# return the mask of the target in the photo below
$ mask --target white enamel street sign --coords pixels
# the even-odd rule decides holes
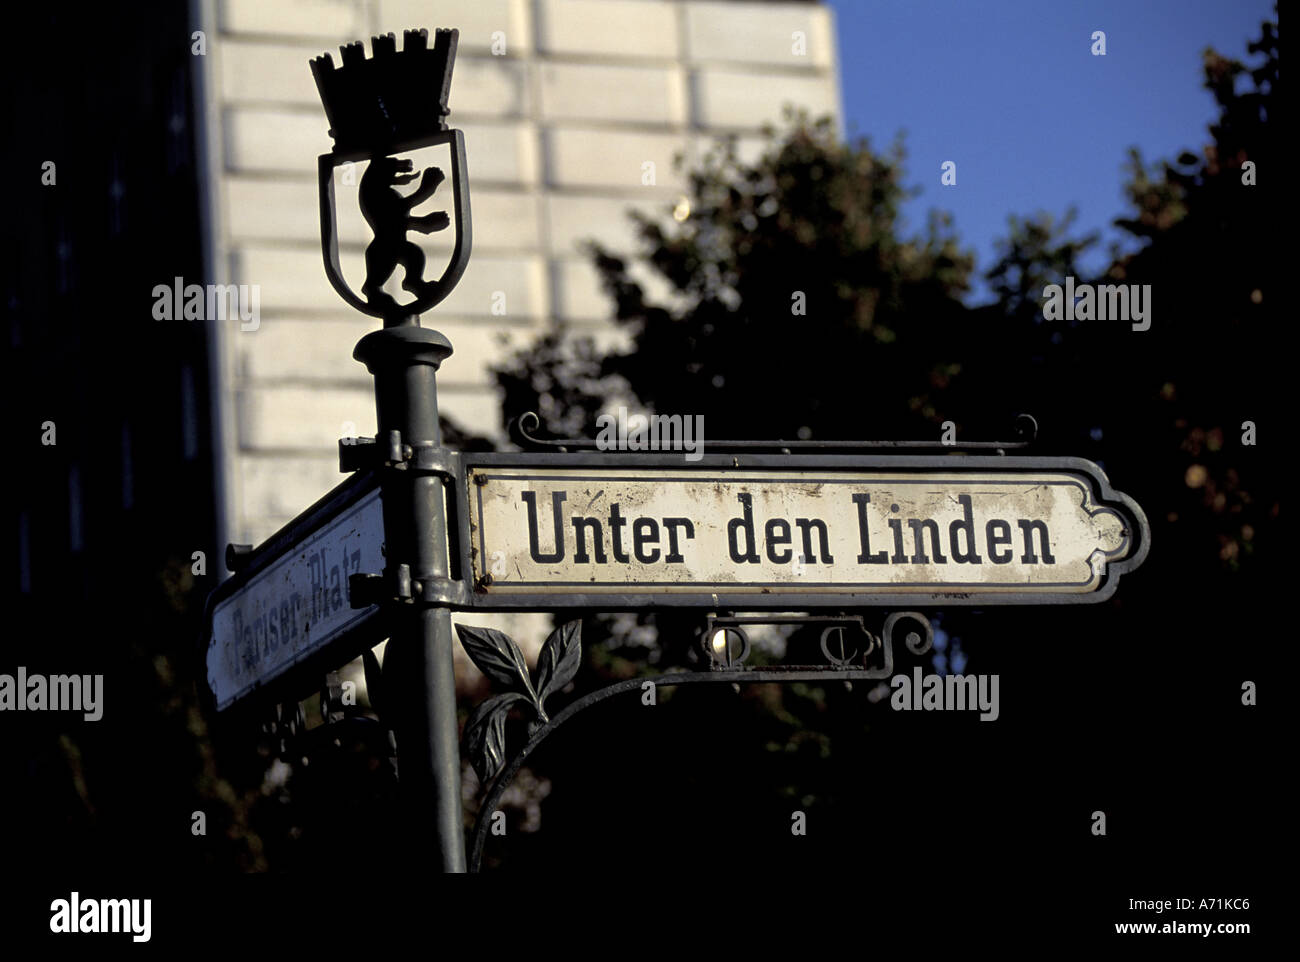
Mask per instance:
[[[762,598],[776,594],[796,605],[800,597],[840,595],[845,603],[878,595],[934,595],[1022,603],[1111,593],[1115,586],[1107,568],[1128,559],[1135,567],[1139,508],[1122,494],[1102,504],[1095,488],[1105,478],[1089,463],[1065,459],[1093,470],[851,470],[592,467],[472,466],[468,477],[471,562],[479,596],[535,597],[540,604],[559,594],[638,596],[668,600],[676,595]]]
[[[287,672],[291,667],[378,615],[378,606],[354,610],[349,604],[348,577],[355,573],[376,573],[385,569],[382,503],[379,490],[372,484],[358,500],[358,490],[338,489],[267,544],[268,561],[219,590],[221,596],[211,608],[211,631],[207,655],[208,682],[219,710]]]

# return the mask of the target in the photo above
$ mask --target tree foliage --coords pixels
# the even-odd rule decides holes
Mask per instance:
[[[1170,717],[1215,717],[1217,739],[1234,732],[1237,686],[1259,668],[1252,648],[1239,644],[1241,612],[1272,599],[1278,587],[1283,416],[1279,393],[1292,361],[1277,345],[1283,300],[1276,186],[1284,176],[1277,151],[1278,39],[1276,24],[1263,24],[1252,67],[1207,50],[1204,81],[1219,109],[1203,149],[1148,168],[1134,150],[1125,189],[1130,209],[1114,222],[1132,241],[1115,247],[1101,276],[1089,276],[1080,263],[1099,238],[1075,235],[1073,213],[1014,215],[987,276],[997,300],[983,307],[964,303],[973,266],[946,217],[935,213],[920,236],[901,237],[898,208],[906,196],[901,147],[877,155],[868,142],[841,143],[828,123],[798,118],[751,163],[726,143],[690,175],[687,217],[637,218],[642,248],[633,256],[591,248],[629,347],[605,354],[591,340],[552,333],[498,372],[506,420],[536,410],[553,436],[594,435],[596,413],[622,401],[662,414],[704,414],[708,438],[938,438],[940,421],[955,421],[959,439],[1006,439],[1014,414],[1030,411],[1042,426],[1034,453],[1091,457],[1145,508],[1153,530],[1152,555],[1112,601],[1096,608],[946,612],[935,668],[960,671],[968,656],[1020,690],[1019,717],[1000,738],[945,730],[945,779],[931,774],[896,800],[931,838],[946,833],[942,784],[982,780],[1020,786],[1022,760],[1033,758],[1039,805],[1032,816],[984,801],[983,822],[1021,833],[1056,830],[1082,781],[1094,792],[1179,791],[1166,772],[1104,749]],[[896,724],[889,714],[868,716],[860,693],[794,687],[745,690],[739,710],[700,701],[657,730],[663,739],[722,723],[766,744],[766,761],[748,756],[763,776],[726,771],[762,795],[836,807],[836,786],[870,792],[842,759]],[[584,630],[594,647],[587,672],[606,678],[682,662],[699,627],[687,614],[610,619]],[[1041,310],[1045,287],[1072,275],[1077,283],[1151,285],[1152,324],[1140,332],[1124,321],[1046,321]],[[1115,660],[1151,691],[1116,705],[1090,669]],[[1195,831],[1193,812],[1153,827],[1153,840]],[[922,754],[892,760],[914,776],[927,768]],[[653,647],[634,641],[647,621],[655,626]],[[811,636],[796,631],[791,654],[810,650]],[[1100,699],[1111,706],[1103,724],[1087,707]],[[1247,421],[1258,428],[1258,446],[1242,443]],[[797,291],[806,295],[807,314],[791,311]],[[967,770],[966,751],[981,756],[985,767]],[[569,765],[555,779],[582,777]],[[908,744],[925,741],[913,725]],[[728,753],[750,751],[729,740]]]

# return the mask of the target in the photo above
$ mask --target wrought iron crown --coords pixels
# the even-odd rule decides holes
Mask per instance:
[[[363,42],[358,41],[340,47],[342,63],[337,69],[328,53],[313,59],[310,65],[331,127],[335,153],[363,150],[380,151],[395,143],[411,141],[446,130],[447,103],[458,37],[457,29],[436,29],[434,47],[429,50],[427,29],[404,30],[403,49],[399,54],[393,33],[372,37],[372,57],[366,60]]]

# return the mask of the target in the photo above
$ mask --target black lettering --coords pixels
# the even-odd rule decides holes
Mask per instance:
[[[986,536],[990,560],[996,564],[1006,564],[1012,561],[1012,552],[1009,548],[1004,552],[1000,551],[999,547],[1011,544],[1011,529],[1007,521],[1000,519],[996,519],[986,522]],[[995,533],[995,528],[1000,529],[1000,533]]]
[[[964,563],[981,564],[982,560],[977,551],[975,539],[971,496],[963,494],[958,496],[958,501],[963,510],[963,519],[950,523],[950,548],[954,563]],[[962,551],[959,543],[958,536],[965,533],[969,551]]]
[[[779,554],[773,550],[775,546],[787,545],[792,543],[791,530],[789,523],[783,519],[770,519],[765,526],[766,551],[769,561],[778,564],[788,563],[792,557],[792,551],[787,549]]]
[[[598,519],[587,517],[575,517],[572,520],[576,540],[574,559],[575,563],[590,563],[586,547],[585,528],[591,527],[596,564],[603,564],[607,563],[603,545],[603,529]]]
[[[309,563],[311,590],[311,619],[314,624],[319,619],[319,609],[322,579],[321,561],[318,553],[314,553],[310,556]]]
[[[804,561],[811,564],[824,563],[828,564],[833,563],[833,558],[829,552],[827,527],[825,522],[819,519],[810,519],[796,518],[795,523],[800,529],[802,537]],[[814,528],[818,530],[823,560],[819,562],[813,548],[811,533]]]
[[[734,518],[729,520],[727,528],[729,553],[732,561],[739,563],[759,563],[760,559],[756,549],[752,507],[752,495],[747,493],[737,494],[737,499],[742,503],[743,518]],[[737,533],[743,529],[748,543],[745,551],[741,551]]]
[[[1021,519],[1016,522],[1022,530],[1024,541],[1024,551],[1021,561],[1027,564],[1037,563],[1039,559],[1033,549],[1032,534],[1036,529],[1039,533],[1039,547],[1041,548],[1044,564],[1054,564],[1054,559],[1050,551],[1050,543],[1049,534],[1046,524],[1040,520],[1032,521]]]
[[[913,564],[925,564],[930,562],[925,553],[922,535],[922,529],[928,530],[930,534],[931,547],[935,557],[934,562],[938,564],[946,564],[946,559],[940,549],[940,536],[938,523],[932,519],[908,519],[908,526],[912,529],[914,538],[914,553],[911,560]]]
[[[336,612],[342,609],[343,605],[342,585],[339,568],[337,565],[331,568],[331,580],[330,607],[332,612]]]
[[[653,563],[659,560],[660,552],[657,548],[655,550],[643,553],[643,547],[657,544],[659,539],[658,525],[654,519],[648,518],[638,518],[633,525],[634,552],[638,561],[647,564]]]
[[[852,495],[852,499],[857,506],[861,552],[857,558],[858,564],[882,564],[887,563],[887,556],[884,548],[873,554],[870,550],[870,544],[866,506],[870,501],[870,495],[866,493],[856,493]]]
[[[565,555],[563,525],[561,514],[561,504],[566,500],[567,494],[561,490],[552,492],[553,527],[555,548],[554,553],[544,553],[540,551],[536,498],[536,493],[531,491],[523,491],[520,496],[527,506],[527,515],[530,555],[533,561],[537,563],[549,564],[562,561]]]
[[[612,552],[615,561],[626,565],[630,559],[623,549],[621,540],[623,527],[627,520],[621,516],[619,502],[614,502],[611,506],[609,520],[611,532]]]
[[[663,518],[663,524],[667,531],[669,542],[669,550],[665,557],[665,563],[684,563],[684,557],[679,550],[677,536],[677,530],[678,526],[684,526],[686,530],[685,538],[693,539],[695,534],[692,522],[686,518]]]

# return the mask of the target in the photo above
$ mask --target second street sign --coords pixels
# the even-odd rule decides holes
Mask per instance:
[[[382,639],[378,606],[351,607],[348,580],[350,575],[383,570],[385,562],[381,496],[376,477],[357,476],[337,487],[261,547],[248,567],[219,587],[209,599],[206,663],[208,687],[218,710],[223,710],[252,691],[282,677],[307,660],[325,655],[330,647],[354,639],[340,660],[351,658],[366,644],[373,645]]]
[[[478,607],[711,605],[718,607],[849,607],[899,600],[973,604],[1091,602],[1110,597],[1120,574],[1138,565],[1147,551],[1147,521],[1134,501],[1111,489],[1096,464],[1073,458],[772,456],[723,459],[726,466],[645,460],[543,455],[475,459],[466,469],[470,558]]]

